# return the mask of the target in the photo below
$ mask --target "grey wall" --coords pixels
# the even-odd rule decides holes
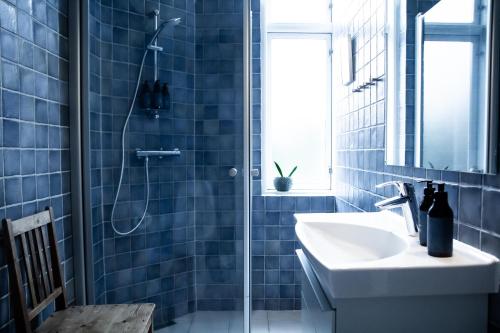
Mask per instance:
[[[0,113],[0,219],[6,218],[15,219],[41,211],[47,206],[52,206],[55,212],[59,255],[61,256],[69,302],[74,301],[73,257],[71,221],[69,137],[68,78],[68,14],[67,1],[63,0],[10,1],[0,0],[0,54],[1,58]],[[0,332],[15,332],[12,309],[10,308],[9,279],[2,241],[0,249]],[[46,317],[51,311],[50,307],[41,317]]]
[[[400,167],[386,166],[384,162],[385,98],[384,82],[379,83],[359,93],[352,93],[352,87],[344,87],[338,82],[335,86],[335,100],[337,132],[337,164],[335,170],[336,174],[337,204],[340,211],[374,211],[374,203],[382,198],[395,194],[389,189],[375,189],[376,184],[391,180],[401,180],[414,183],[417,178],[426,178],[443,181],[447,184],[451,206],[455,213],[455,237],[460,240],[486,252],[500,256],[500,176],[482,175],[408,167]],[[385,50],[383,40],[383,19],[385,4],[383,0],[367,1],[357,1],[335,0],[334,5],[334,13],[339,13],[335,22],[344,22],[335,28],[339,31],[348,30],[357,41],[356,55],[356,75],[361,76],[372,71],[384,75]],[[499,295],[491,297],[490,317],[492,325],[500,326]],[[418,194],[422,193],[422,185],[416,184]]]

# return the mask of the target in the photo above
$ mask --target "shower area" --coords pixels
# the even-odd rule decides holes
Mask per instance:
[[[85,251],[80,264],[86,283],[80,290],[90,304],[135,303],[155,303],[154,327],[161,332],[250,332],[273,332],[271,325],[293,332],[298,329],[300,302],[300,266],[294,252],[299,245],[295,238],[293,212],[334,211],[334,199],[330,196],[303,197],[262,195],[260,173],[261,162],[260,51],[260,1],[217,0],[85,0],[80,8],[81,108],[82,215],[85,222],[81,231]]]
[[[87,25],[88,35],[83,31],[83,64],[88,66],[84,100],[88,100],[87,126],[82,135],[88,158],[82,161],[88,166],[88,183],[83,185],[88,199],[83,211],[89,211],[92,223],[88,233],[86,262],[87,298],[90,303],[131,303],[150,302],[156,304],[154,322],[155,328],[169,327],[176,332],[205,331],[194,327],[189,314],[206,311],[217,311],[225,314],[228,327],[230,320],[234,332],[243,332],[244,284],[244,209],[243,94],[244,71],[243,60],[243,3],[239,1],[90,0],[83,10],[83,26]],[[157,80],[161,89],[161,104],[155,103]],[[232,167],[239,171],[233,178],[228,173]]]

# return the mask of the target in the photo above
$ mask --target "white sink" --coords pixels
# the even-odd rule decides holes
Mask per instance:
[[[408,236],[403,218],[396,214],[386,211],[373,213],[295,214],[297,222],[295,229],[300,243],[329,299],[408,296],[485,294],[497,291],[500,281],[500,266],[497,258],[458,241],[454,241],[453,257],[449,258],[436,258],[427,255],[427,248],[419,245],[418,238]]]
[[[304,230],[301,241],[312,244],[320,256],[322,252],[327,254],[324,259],[326,264],[330,267],[336,266],[344,268],[351,264],[367,261],[378,260],[396,255],[404,250],[408,247],[406,240],[389,231],[367,226],[347,223],[337,223],[310,222],[301,224],[301,231]]]

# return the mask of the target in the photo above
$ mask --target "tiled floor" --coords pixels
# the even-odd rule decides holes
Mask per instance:
[[[216,312],[198,312],[184,316],[175,320],[176,324],[156,331],[158,333],[243,333],[243,320],[241,312],[218,311]],[[315,330],[304,326],[301,322],[301,311],[254,311],[252,315],[251,329],[251,333],[315,333]]]

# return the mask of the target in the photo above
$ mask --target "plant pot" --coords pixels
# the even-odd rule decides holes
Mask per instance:
[[[274,186],[277,191],[283,192],[287,192],[291,189],[293,182],[292,183],[292,178],[288,177],[276,177],[274,180]]]

